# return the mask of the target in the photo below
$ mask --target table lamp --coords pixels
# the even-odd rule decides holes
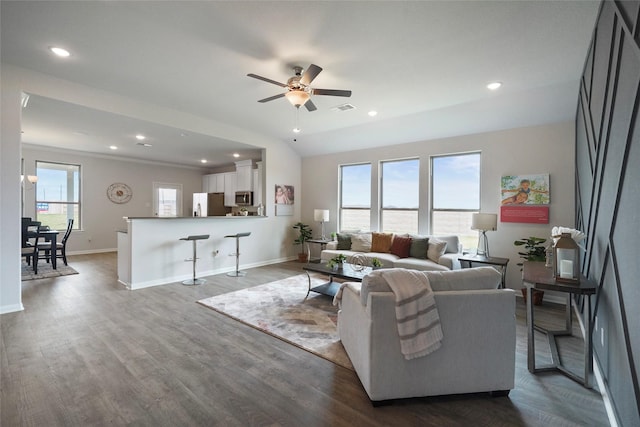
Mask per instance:
[[[321,234],[321,238],[322,240],[326,240],[324,229],[324,223],[329,221],[329,210],[325,209],[315,209],[314,212],[314,220],[321,223],[321,227],[322,231]]]
[[[497,214],[475,213],[472,216],[472,223],[471,230],[478,230],[481,232],[479,237],[477,251],[477,255],[480,255],[490,257],[489,250],[488,239],[486,235],[486,231],[495,231],[497,228]]]

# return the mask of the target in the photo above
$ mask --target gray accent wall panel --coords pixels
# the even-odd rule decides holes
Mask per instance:
[[[599,284],[599,291],[594,303],[594,320],[597,316],[597,329],[593,332],[594,352],[619,422],[624,426],[640,426],[640,388],[638,379],[640,368],[640,264],[638,253],[640,242],[640,80],[640,47],[637,39],[640,2],[603,1],[589,56],[585,60],[585,66],[576,115],[576,185],[577,189],[576,212],[576,227],[584,231],[588,237],[585,247],[583,272]]]

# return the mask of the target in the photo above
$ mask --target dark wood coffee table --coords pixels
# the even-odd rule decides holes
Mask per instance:
[[[323,263],[310,263],[303,267],[308,277],[308,291],[305,300],[311,291],[325,295],[334,297],[340,287],[340,283],[334,282],[334,278],[344,279],[350,281],[362,282],[362,278],[370,272],[372,268],[366,267],[359,271],[354,269],[350,264],[344,263],[341,268],[335,269],[328,267]],[[311,277],[308,272],[314,272],[329,276],[329,282],[311,288]]]

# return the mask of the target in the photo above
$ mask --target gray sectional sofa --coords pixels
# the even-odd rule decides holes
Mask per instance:
[[[386,233],[373,233],[338,233],[338,240],[328,243],[326,247],[321,253],[321,262],[327,262],[332,258],[340,254],[347,256],[347,262],[355,256],[364,257],[369,264],[373,258],[377,258],[385,268],[404,268],[425,271],[441,271],[456,270],[461,268],[458,258],[462,253],[462,246],[457,235],[445,236],[413,235],[394,235],[388,248],[384,245],[376,245],[376,238]],[[399,243],[401,239],[405,249],[409,243],[409,251],[394,248],[394,243]],[[374,252],[371,247],[386,250],[383,252]],[[382,238],[389,240],[388,234]]]
[[[490,266],[454,271],[424,271],[433,290],[443,334],[442,346],[427,356],[407,360],[402,356],[396,317],[396,298],[382,277],[384,270],[377,270],[364,277],[362,283],[349,282],[345,285],[339,301],[338,328],[341,341],[370,399],[376,404],[381,401],[414,397],[469,393],[489,392],[495,395],[507,395],[514,386],[516,334],[515,307],[515,292],[510,289],[500,289],[501,275]]]

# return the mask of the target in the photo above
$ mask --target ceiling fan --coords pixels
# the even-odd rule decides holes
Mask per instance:
[[[254,74],[247,74],[247,76],[261,80],[288,89],[285,93],[280,94],[259,100],[258,102],[263,103],[268,102],[285,96],[296,108],[304,105],[308,111],[315,111],[317,108],[310,99],[312,95],[323,95],[347,97],[351,96],[351,90],[321,89],[310,88],[311,82],[315,79],[322,70],[322,68],[312,63],[302,74],[303,68],[299,66],[292,67],[295,75],[287,80],[287,83],[282,83]]]

